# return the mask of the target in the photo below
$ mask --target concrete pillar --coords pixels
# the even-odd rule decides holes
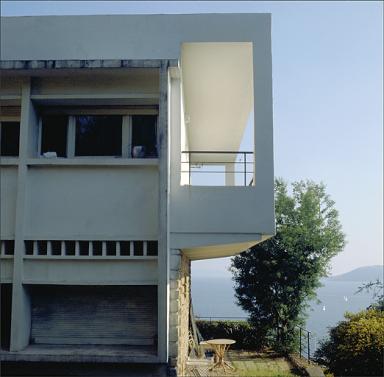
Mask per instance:
[[[254,185],[257,185],[263,194],[263,199],[269,203],[274,203],[274,190],[270,188],[274,186],[273,146],[273,129],[272,86],[272,69],[271,38],[270,27],[267,27],[265,34],[259,37],[265,42],[252,47],[259,52],[253,54],[254,113]]]
[[[159,218],[158,241],[159,250],[158,257],[158,353],[159,361],[165,363],[168,361],[168,336],[169,323],[168,310],[169,292],[168,283],[169,267],[168,263],[169,245],[169,219],[168,215],[169,199],[169,165],[168,110],[168,68],[169,62],[166,60],[162,60],[159,72],[160,80],[159,86],[160,88],[159,105],[158,128],[159,174]]]
[[[22,86],[20,133],[19,159],[16,204],[15,227],[15,247],[13,271],[12,305],[11,326],[11,334],[10,351],[19,351],[23,349],[28,345],[30,336],[31,318],[30,298],[26,289],[22,284],[23,278],[24,233],[26,190],[26,181],[28,172],[27,159],[35,153],[34,148],[34,144],[36,131],[37,119],[32,102],[30,98],[31,90],[31,85],[30,80],[26,80]]]

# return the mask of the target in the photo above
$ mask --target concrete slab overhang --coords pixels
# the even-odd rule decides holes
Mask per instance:
[[[243,134],[253,107],[253,53],[252,42],[224,42],[216,43],[206,42],[204,43],[183,43],[181,50],[181,69],[184,104],[185,119],[190,151],[238,151],[241,143]],[[199,155],[195,157],[202,159],[206,162],[220,162],[220,157],[226,161],[230,158],[236,158],[236,154],[231,156],[213,154]]]
[[[171,236],[171,247],[174,248],[181,249],[188,258],[192,260],[197,260],[218,258],[232,256],[238,254],[263,241],[271,237],[271,235],[253,234],[199,234],[199,238],[192,234],[177,234],[173,233]]]

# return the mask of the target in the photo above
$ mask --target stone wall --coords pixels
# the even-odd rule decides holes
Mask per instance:
[[[169,338],[169,353],[170,357],[169,362],[170,366],[179,377],[185,375],[186,362],[188,355],[189,310],[190,298],[190,260],[179,250],[171,250],[170,263],[170,308],[169,325],[170,329]]]

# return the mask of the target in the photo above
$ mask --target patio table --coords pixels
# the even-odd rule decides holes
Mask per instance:
[[[214,365],[209,369],[212,370],[216,368],[222,367],[225,372],[225,368],[232,369],[236,369],[228,363],[224,358],[225,357],[225,353],[228,349],[230,345],[231,345],[237,342],[236,341],[231,339],[210,339],[212,340],[208,340],[205,342],[211,346],[212,346],[216,356],[216,359]]]

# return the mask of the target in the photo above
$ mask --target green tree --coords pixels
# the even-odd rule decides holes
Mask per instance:
[[[291,192],[288,191],[288,186],[282,179],[276,179],[275,184],[275,200],[276,236],[251,248],[232,259],[231,269],[233,274],[237,302],[249,315],[249,320],[266,343],[276,329],[280,329],[280,335],[278,343],[285,351],[294,348],[294,326],[303,324],[305,318],[304,313],[309,301],[316,296],[316,290],[320,285],[320,278],[327,275],[327,270],[331,258],[341,251],[345,244],[345,236],[342,231],[334,203],[327,194],[323,184],[317,184],[311,181],[293,182]]]
[[[376,309],[368,309],[355,314],[349,313],[345,313],[345,319],[329,330],[329,339],[321,343],[320,347],[316,350],[315,356],[320,363],[327,365],[329,371],[337,376],[382,376],[384,372],[383,360],[384,356],[384,312]]]
[[[378,279],[375,281],[371,281],[367,283],[366,283],[359,287],[356,293],[360,293],[364,291],[367,292],[373,292],[373,299],[375,299],[375,303],[374,301],[367,309],[375,309],[379,310],[384,311],[384,283]]]

